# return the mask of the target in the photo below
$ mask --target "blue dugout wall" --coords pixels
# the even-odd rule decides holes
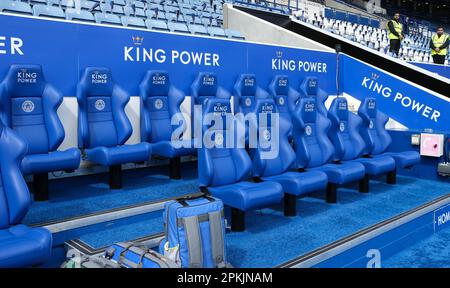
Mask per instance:
[[[285,74],[289,76],[291,85],[297,89],[303,77],[313,75],[318,77],[321,88],[334,94],[336,84],[336,58],[333,53],[307,50],[204,37],[198,37],[181,34],[160,33],[142,29],[128,29],[120,27],[113,27],[4,15],[0,15],[0,52],[0,74],[0,78],[4,77],[10,65],[18,63],[27,64],[41,64],[48,81],[62,91],[65,96],[74,96],[77,83],[84,68],[90,66],[103,66],[111,68],[114,80],[132,95],[138,95],[138,87],[147,70],[169,70],[172,83],[189,95],[191,83],[199,71],[217,72],[220,85],[231,91],[239,73],[255,73],[260,86],[266,88],[275,74]]]

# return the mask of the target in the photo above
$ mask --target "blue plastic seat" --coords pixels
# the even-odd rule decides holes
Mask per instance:
[[[239,31],[231,29],[227,29],[225,30],[228,37],[228,38],[241,40],[245,40],[245,38]]]
[[[320,113],[318,111],[316,99],[307,97],[300,99],[292,115],[295,147],[297,164],[298,168],[308,171],[322,171],[327,174],[328,180],[326,199],[327,203],[335,203],[337,200],[337,186],[349,183],[363,179],[365,175],[365,168],[361,163],[355,162],[349,162],[337,164],[332,162],[335,150],[327,134],[331,124],[329,120]]]
[[[189,33],[189,31],[187,25],[184,23],[172,22],[168,22],[168,27],[171,32]]]
[[[362,124],[360,128],[360,133],[366,145],[364,153],[373,157],[390,156],[395,159],[396,168],[408,168],[420,163],[420,154],[416,151],[398,151],[400,152],[387,151],[392,141],[391,137],[385,128],[388,118],[385,114],[378,110],[376,104],[376,98],[366,97],[362,102],[357,113],[362,119]],[[392,175],[389,183],[395,183],[395,175]]]
[[[227,34],[226,36],[224,29],[217,27],[208,27],[208,29],[207,29],[209,34],[214,37],[218,37],[227,38]]]
[[[163,31],[169,31],[169,29],[167,24],[165,21],[150,19],[146,19],[148,20],[145,20],[146,25],[148,29]]]
[[[347,101],[344,97],[337,97],[332,102],[328,112],[328,117],[332,123],[328,134],[335,148],[334,159],[336,161],[356,161],[363,164],[365,168],[365,172],[366,176],[360,181],[360,192],[369,192],[369,176],[376,176],[390,173],[395,170],[395,160],[391,157],[387,156],[372,158],[359,158],[362,156],[365,144],[359,132],[360,127],[362,122],[360,117],[349,111]]]
[[[28,3],[16,1],[8,0],[3,0],[5,1],[0,1],[0,12],[8,12],[17,14],[32,15],[33,15],[33,11],[31,7]]]
[[[205,26],[201,25],[197,25],[193,24],[195,25],[188,25],[188,28],[191,34],[200,35],[208,35],[209,37],[209,34]]]
[[[245,215],[245,211],[266,207],[280,202],[283,196],[282,188],[280,184],[270,181],[259,183],[249,182],[245,182],[251,170],[251,160],[244,148],[233,146],[229,146],[232,137],[226,134],[233,130],[237,136],[236,130],[231,129],[227,124],[237,126],[238,122],[227,123],[226,119],[231,113],[231,105],[229,99],[217,98],[210,98],[205,100],[203,107],[203,118],[208,112],[213,118],[213,122],[221,120],[223,125],[202,125],[204,133],[209,133],[212,143],[203,143],[202,147],[198,151],[198,163],[199,183],[202,190],[207,189],[212,195],[221,199],[225,205],[232,207],[231,212],[232,215],[231,226],[232,231],[241,231],[245,229],[244,219]]]
[[[110,186],[113,190],[122,188],[121,175],[121,164],[141,162],[148,160],[151,154],[151,145],[145,142],[130,145],[124,144],[132,134],[132,127],[130,122],[125,113],[125,107],[131,97],[114,82],[110,70],[106,68],[89,67],[85,69],[82,77],[77,87],[77,97],[79,108],[78,125],[79,145],[84,151],[86,160],[105,166],[110,167]]]
[[[64,12],[60,7],[44,5],[40,4],[37,4],[33,6],[33,15],[36,16],[45,16],[45,17],[61,19],[66,19],[66,16]]]
[[[147,18],[150,19],[167,20],[165,12],[162,10],[158,10],[158,11],[157,15],[155,10],[147,10],[146,13]]]
[[[50,232],[43,228],[30,228],[24,225],[20,224],[28,211],[31,204],[31,198],[26,183],[23,178],[20,168],[21,162],[23,157],[26,153],[27,145],[14,131],[4,126],[0,121],[0,214],[0,268],[30,267],[34,265],[41,264],[48,260],[51,254],[52,240],[52,236]]]
[[[301,173],[291,170],[295,167],[296,155],[289,141],[288,134],[291,129],[291,123],[280,117],[279,118],[279,124],[275,130],[271,123],[271,117],[278,116],[276,105],[273,99],[269,98],[265,99],[257,99],[254,111],[252,113],[256,113],[258,136],[258,144],[256,149],[252,149],[253,159],[253,175],[265,181],[272,181],[281,184],[285,193],[284,200],[284,212],[285,216],[296,216],[296,197],[310,193],[314,191],[325,189],[328,182],[327,175],[321,171],[310,171]],[[266,121],[259,118],[267,115]],[[278,137],[271,137],[278,134]]]
[[[121,20],[119,16],[112,14],[99,13],[95,13],[95,21],[100,24],[106,24],[121,25]]]
[[[0,94],[1,118],[4,124],[13,129],[24,139],[28,146],[28,153],[24,158],[21,165],[24,174],[34,174],[34,186],[35,200],[48,200],[47,184],[48,178],[47,173],[57,171],[71,171],[79,168],[80,158],[80,152],[76,147],[63,151],[56,151],[65,138],[64,129],[56,111],[63,101],[63,95],[51,85],[47,83],[40,65],[12,65],[0,87]]]
[[[180,107],[185,98],[185,94],[171,84],[169,74],[165,71],[148,71],[140,86],[140,94],[142,102],[141,117],[141,141],[145,141],[152,143],[153,153],[155,155],[162,156],[170,159],[170,177],[173,179],[181,179],[180,166],[180,156],[195,155],[196,151],[193,140],[184,140],[181,135],[187,130],[188,126],[181,112]],[[173,120],[177,120],[178,125],[171,125]],[[173,135],[175,130],[180,134]]]
[[[87,22],[95,22],[95,19],[93,15],[89,11],[83,10],[78,11],[75,9],[70,9],[70,8],[66,10],[66,14],[67,20],[75,20]]]
[[[122,25],[126,27],[130,27],[145,28],[146,26],[144,20],[140,19],[142,18],[132,17],[122,16],[121,19]]]

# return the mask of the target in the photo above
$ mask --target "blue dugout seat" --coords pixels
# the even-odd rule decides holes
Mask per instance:
[[[141,141],[152,143],[152,147],[153,155],[165,157],[170,159],[170,179],[181,179],[180,166],[180,156],[191,155],[195,155],[196,151],[193,140],[182,140],[183,133],[187,130],[188,126],[181,112],[180,107],[181,103],[185,100],[185,96],[183,92],[172,85],[170,79],[169,74],[165,71],[148,71],[140,86],[140,94],[142,102],[141,117]],[[177,125],[172,125],[173,121],[177,121]],[[177,130],[177,135],[173,134]]]
[[[202,191],[206,190],[214,196],[219,198],[227,205],[231,207],[231,229],[234,231],[243,231],[245,228],[245,211],[266,207],[280,202],[283,196],[282,188],[280,184],[268,181],[261,183],[244,181],[249,178],[252,164],[249,156],[244,148],[233,146],[229,146],[232,138],[236,139],[238,135],[237,131],[239,122],[237,121],[228,121],[233,123],[227,123],[226,119],[231,113],[231,105],[229,99],[217,98],[205,99],[203,106],[203,117],[210,114],[213,125],[202,125],[203,129],[203,133],[207,133],[210,137],[212,143],[203,143],[202,147],[198,151],[198,163],[199,183]],[[230,125],[235,125],[236,129],[231,129]],[[226,133],[236,133],[232,137]],[[242,141],[237,138],[237,142]]]
[[[280,117],[287,121],[287,122],[292,123],[291,115],[292,111],[289,110],[295,108],[295,102],[298,97],[298,92],[290,86],[289,79],[287,75],[277,75],[272,78],[271,84],[270,82],[268,89],[269,93],[276,103],[277,107]],[[289,138],[292,139],[292,130],[289,133]]]
[[[223,88],[218,84],[218,79],[215,73],[211,72],[201,72],[197,74],[197,75],[191,86],[191,96],[193,100],[191,102],[192,104],[203,105],[207,99],[216,98],[221,98],[225,99],[230,100],[230,93]]]
[[[291,123],[278,116],[277,106],[272,98],[265,99],[257,99],[253,113],[256,113],[258,136],[258,146],[251,154],[253,158],[253,176],[259,177],[264,181],[271,181],[279,183],[283,187],[284,197],[284,216],[296,216],[296,197],[326,188],[328,181],[327,175],[321,171],[311,171],[300,173],[291,169],[295,168],[296,158],[296,154],[289,141],[288,134],[292,129]],[[275,127],[272,126],[271,117],[279,117],[279,125]],[[267,116],[266,120],[260,117]]]
[[[365,157],[361,158],[365,147],[365,143],[359,133],[359,129],[362,122],[361,118],[348,110],[347,100],[343,97],[337,97],[332,102],[328,112],[328,117],[332,123],[328,134],[335,148],[334,159],[336,161],[342,161],[345,163],[348,161],[356,161],[364,165],[365,169],[365,177],[361,179],[359,188],[361,192],[369,192],[369,177],[392,173],[395,169],[395,160],[391,157],[387,156],[372,158]]]
[[[79,168],[80,158],[80,152],[76,147],[63,151],[56,151],[65,138],[65,131],[58,116],[57,111],[63,100],[62,94],[46,81],[40,65],[12,65],[0,87],[0,113],[3,123],[16,131],[28,145],[28,151],[22,162],[21,166],[24,174],[33,174],[35,199],[39,201],[48,199],[48,172],[61,171],[71,171]]]
[[[241,74],[238,78],[234,86],[233,92],[234,100],[234,112],[246,114],[254,111],[257,98],[258,99],[265,99],[271,96],[263,89],[259,86],[257,84],[256,78],[254,74]]]
[[[0,1],[0,12],[7,12],[11,13],[29,15],[33,15],[33,11],[31,7],[28,3],[10,0],[3,0],[5,1]]]
[[[288,103],[291,105],[297,103],[299,98],[307,97],[311,97],[316,99],[316,103],[318,104],[317,108],[320,113],[325,116],[327,115],[327,110],[324,103],[328,97],[328,95],[324,90],[320,88],[318,80],[316,76],[307,76],[300,84],[298,94],[292,97],[293,99]],[[292,107],[291,110],[292,112],[294,107]]]
[[[27,150],[27,144],[12,130],[3,125],[0,120],[0,219],[0,268],[30,267],[34,265],[41,264],[51,257],[52,237],[50,232],[43,228],[30,228],[24,225],[20,224],[28,211],[31,204],[31,197],[21,172],[20,166],[23,158]]]
[[[390,156],[395,159],[396,168],[408,168],[416,164],[420,163],[420,154],[415,151],[391,152],[386,152],[392,142],[392,138],[386,130],[385,127],[389,117],[377,109],[376,98],[366,97],[362,102],[357,113],[362,119],[362,124],[360,128],[360,133],[366,145],[365,154],[373,157]],[[394,173],[389,180],[388,178],[388,183],[394,184],[396,182]]]
[[[105,166],[109,167],[110,171],[110,179],[109,184],[112,189],[119,189],[122,187],[121,170],[121,164],[141,162],[148,160],[151,154],[151,144],[144,142],[131,145],[124,144],[132,134],[132,126],[125,112],[125,108],[131,97],[115,83],[112,77],[111,71],[107,68],[87,67],[77,87],[77,98],[79,107],[78,128],[79,146],[83,149],[86,160]]]
[[[328,177],[328,181],[326,199],[327,203],[337,203],[337,187],[349,183],[363,179],[365,175],[365,166],[358,162],[332,163],[335,150],[327,134],[330,127],[330,122],[325,116],[318,112],[316,99],[308,97],[300,99],[292,116],[294,131],[293,133],[295,145],[297,164],[300,171],[322,171],[326,173]]]

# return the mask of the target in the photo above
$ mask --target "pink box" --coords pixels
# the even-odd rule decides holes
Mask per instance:
[[[423,133],[422,135],[421,133],[420,151],[420,155],[425,156],[437,157],[441,157],[443,154],[443,149],[444,135],[440,134],[429,134]]]

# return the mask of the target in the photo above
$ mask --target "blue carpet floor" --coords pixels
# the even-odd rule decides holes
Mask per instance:
[[[246,219],[247,231],[238,233],[228,233],[226,237],[228,259],[234,267],[271,267],[277,265],[372,225],[442,196],[450,193],[450,184],[439,182],[399,176],[397,185],[390,185],[377,181],[371,181],[371,192],[367,194],[362,194],[352,189],[344,188],[338,189],[338,204],[326,204],[323,199],[324,193],[316,193],[307,198],[299,199],[297,207],[298,211],[298,217],[284,217],[281,206],[248,213]],[[155,212],[150,215],[142,215],[134,219],[123,219],[119,224],[102,226],[95,225],[79,235],[82,240],[95,247],[106,246],[119,241],[125,241],[144,236],[162,231],[162,225],[161,212]]]
[[[51,180],[49,190],[50,201],[40,202],[34,202],[24,221],[25,224],[32,224],[45,223],[51,221],[60,220],[126,206],[150,201],[154,201],[171,197],[178,196],[199,191],[198,190],[196,163],[183,163],[182,168],[182,180],[171,180],[168,176],[168,167],[156,167],[128,170],[123,171],[123,189],[117,190],[110,190],[108,184],[108,173]]]
[[[450,229],[447,229],[440,231],[432,236],[427,238],[404,250],[392,256],[385,260],[382,259],[382,267],[387,268],[450,268]]]

